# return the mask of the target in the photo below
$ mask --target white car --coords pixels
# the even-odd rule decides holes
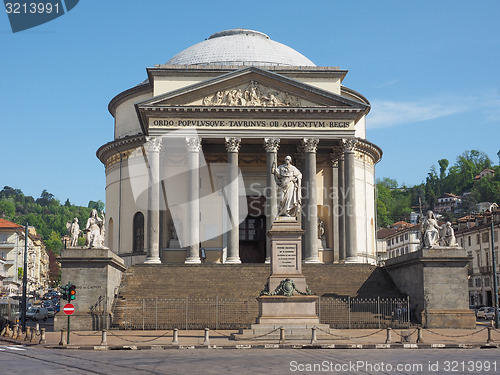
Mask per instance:
[[[477,312],[477,318],[485,318],[485,312],[489,309],[494,309],[491,307],[481,307]]]
[[[32,319],[33,321],[42,320],[46,321],[48,319],[49,315],[47,308],[41,307],[30,307],[26,313],[26,319]]]
[[[491,320],[494,319],[495,315],[494,310],[496,310],[492,307],[491,306],[484,314],[484,318],[487,319]],[[497,309],[498,312],[500,309]]]

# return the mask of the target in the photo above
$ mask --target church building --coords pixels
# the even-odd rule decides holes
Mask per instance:
[[[270,244],[266,234],[278,214],[280,197],[273,169],[285,163],[285,156],[291,156],[291,162],[301,173],[300,185],[302,194],[299,220],[304,231],[302,252],[305,263],[361,263],[376,264],[374,166],[382,157],[381,149],[366,139],[366,117],[370,110],[370,103],[362,94],[341,84],[348,72],[337,67],[319,67],[295,50],[271,39],[264,33],[243,29],[232,29],[215,33],[207,39],[180,52],[165,63],[147,69],[147,80],[118,94],[109,104],[109,110],[114,119],[114,139],[97,149],[97,156],[105,166],[106,182],[106,246],[125,260],[125,265],[173,263],[199,264],[204,263],[265,263],[270,261]]]

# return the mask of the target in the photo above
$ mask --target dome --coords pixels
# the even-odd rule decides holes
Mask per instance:
[[[219,32],[211,36],[206,40],[196,44],[182,51],[170,59],[166,64],[173,65],[239,65],[270,66],[316,66],[309,59],[293,49],[285,45],[270,39],[266,34],[256,31],[244,29],[232,29]]]

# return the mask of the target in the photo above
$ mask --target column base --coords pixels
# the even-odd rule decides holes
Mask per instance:
[[[309,264],[310,263],[314,263],[318,264],[318,263],[322,264],[323,263],[320,259],[319,257],[309,257],[305,259],[304,262],[305,263]]]
[[[365,258],[357,256],[355,257],[347,257],[344,261],[344,263],[366,263],[366,262]]]
[[[241,264],[241,259],[238,257],[229,257],[227,258],[225,263],[228,264]]]
[[[198,257],[189,257],[185,259],[185,264],[201,264],[201,259]]]
[[[265,262],[265,264],[270,264],[271,262],[271,261],[270,257],[266,257]]]
[[[161,262],[160,257],[147,257],[145,261],[144,260],[144,264],[161,264]]]

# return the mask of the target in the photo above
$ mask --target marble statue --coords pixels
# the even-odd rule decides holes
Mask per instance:
[[[78,239],[81,232],[79,225],[78,218],[75,217],[72,223],[71,222],[67,222],[66,226],[68,230],[68,233],[71,239],[70,246],[74,247],[78,246]]]
[[[278,187],[281,194],[281,198],[279,204],[279,209],[278,216],[297,217],[300,211],[301,201],[301,183],[302,175],[300,171],[294,166],[291,163],[292,158],[289,156],[285,156],[285,164],[281,165],[277,167],[273,164],[271,172],[274,176]]]
[[[421,240],[422,244],[422,248],[431,248],[439,244],[440,237],[439,230],[441,229],[437,222],[434,214],[432,211],[428,211],[426,217],[421,224],[421,230],[422,236]]]
[[[445,226],[444,224],[441,229],[442,231],[441,240],[441,244],[442,246],[453,247],[458,247],[459,245],[457,244],[453,229],[450,222],[447,222]]]
[[[100,248],[104,246],[104,218],[99,217],[96,209],[92,209],[89,219],[87,221],[86,227],[84,231],[86,234],[86,246],[89,248]]]
[[[326,241],[325,228],[324,221],[318,217],[318,239],[320,240],[321,248],[326,248]]]

